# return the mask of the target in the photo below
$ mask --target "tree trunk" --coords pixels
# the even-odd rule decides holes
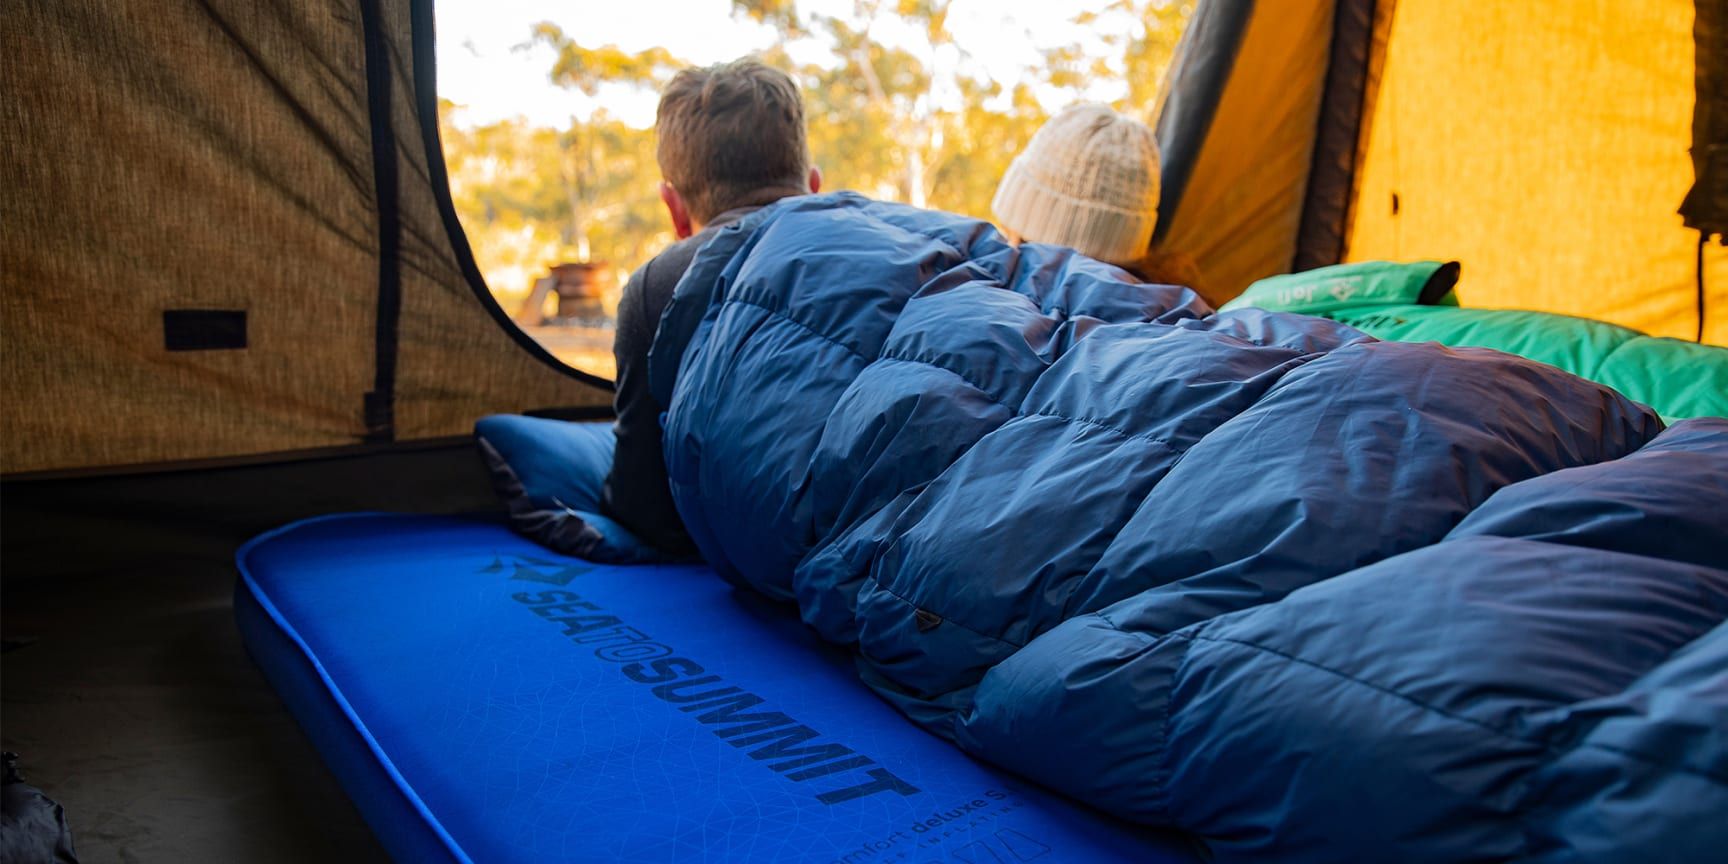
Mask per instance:
[[[914,145],[902,147],[907,159],[905,172],[907,189],[907,203],[918,208],[927,208],[926,173],[924,161],[920,148]]]
[[[572,136],[570,181],[566,185],[570,209],[570,217],[568,242],[575,247],[577,262],[588,262],[591,256],[591,239],[588,218],[588,200],[591,196],[589,176],[592,169],[592,135],[584,128],[584,124],[572,118],[571,132]]]

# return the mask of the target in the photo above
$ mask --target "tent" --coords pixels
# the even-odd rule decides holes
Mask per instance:
[[[436,127],[431,4],[398,0],[330,0],[311,3],[25,3],[8,13],[2,136],[6,153],[0,236],[5,261],[3,373],[8,384],[3,471],[9,474],[316,452],[464,435],[481,413],[549,408],[607,409],[609,384],[564,366],[515,328],[483,285],[451,204]]]
[[[106,842],[170,861],[365,856],[366,834],[239,649],[227,610],[233,548],[246,536],[295,517],[346,509],[470,510],[492,502],[467,434],[476,418],[497,411],[598,419],[609,415],[609,383],[563,366],[516,329],[485,288],[453,210],[437,135],[432,0],[309,0],[291,3],[26,0],[8,7],[0,60],[0,364],[7,402],[0,428],[4,529],[7,746],[22,749],[31,777],[68,805],[74,826],[112,824]],[[1728,3],[1718,0],[1477,3],[1462,17],[1440,0],[1201,0],[1172,72],[1158,126],[1166,161],[1158,244],[1191,252],[1221,302],[1260,277],[1352,259],[1436,257],[1463,260],[1466,305],[1530,308],[1597,317],[1667,336],[1728,344],[1728,251],[1716,240],[1728,227]],[[157,834],[155,820],[200,828]],[[15,635],[41,638],[12,652]]]
[[[6,266],[0,367],[9,385],[4,474],[145,466],[201,460],[293,456],[461,436],[482,413],[542,409],[605,410],[607,383],[563,366],[513,327],[483,285],[452,208],[438,142],[431,3],[408,0],[326,0],[308,5],[25,3],[9,16],[3,136],[6,153],[0,236]],[[1527,308],[1599,318],[1659,335],[1728,343],[1728,250],[1701,237],[1728,228],[1728,176],[1721,140],[1728,111],[1719,61],[1728,17],[1721,2],[1579,3],[1544,0],[1456,12],[1440,0],[1214,1],[1200,4],[1174,70],[1158,126],[1167,161],[1157,243],[1192,253],[1222,302],[1259,277],[1347,260],[1436,257],[1465,261],[1465,305]]]
[[[1460,6],[1440,0],[1293,0],[1277,3],[1219,0],[1199,5],[1177,59],[1157,129],[1167,158],[1156,243],[1194,256],[1221,303],[1261,277],[1346,261],[1431,258],[1463,261],[1462,301],[1466,306],[1529,309],[1600,319],[1661,336],[1728,345],[1728,147],[1728,68],[1728,5],[1715,0],[1656,0],[1638,3],[1554,0]]]

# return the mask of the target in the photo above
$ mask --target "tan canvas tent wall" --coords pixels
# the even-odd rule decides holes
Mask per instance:
[[[7,51],[0,53],[0,136],[5,154],[0,176],[0,258],[4,263],[0,373],[5,383],[3,470],[8,474],[275,454],[463,435],[481,413],[549,408],[605,409],[611,399],[606,383],[568,370],[512,328],[484,290],[451,206],[435,131],[430,4],[404,0],[158,3],[59,1],[12,4],[5,17]]]
[[[1462,302],[1470,307],[1533,309],[1602,319],[1656,334],[1728,345],[1728,254],[1719,243],[1724,224],[1728,121],[1721,65],[1728,62],[1728,5],[1719,0],[1547,0],[1466,6],[1441,0],[1218,0],[1200,6],[1178,59],[1159,129],[1167,155],[1158,244],[1194,255],[1216,300],[1227,299],[1261,276],[1349,260],[1439,258],[1463,261]]]

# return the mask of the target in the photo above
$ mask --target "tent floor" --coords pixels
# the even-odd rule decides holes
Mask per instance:
[[[80,857],[87,861],[387,862],[388,858],[244,650],[232,619],[233,567],[225,562],[173,562],[81,576],[70,584],[28,586],[6,590],[4,624],[6,640],[36,639],[4,653],[4,748],[20,753],[23,776],[65,807]]]
[[[79,856],[84,861],[388,862],[388,857],[244,649],[233,617],[234,550],[249,537],[290,521],[337,510],[379,509],[460,513],[496,507],[471,444],[463,441],[445,448],[410,448],[289,463],[84,479],[8,481],[0,490],[3,594],[0,627],[7,649],[0,657],[0,744],[20,754],[23,775],[65,807]]]

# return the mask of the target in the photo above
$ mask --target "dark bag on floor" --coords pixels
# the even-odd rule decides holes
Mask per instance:
[[[6,751],[0,770],[0,860],[9,864],[77,864],[70,830],[62,807],[39,790],[25,783],[17,769],[18,755]]]

